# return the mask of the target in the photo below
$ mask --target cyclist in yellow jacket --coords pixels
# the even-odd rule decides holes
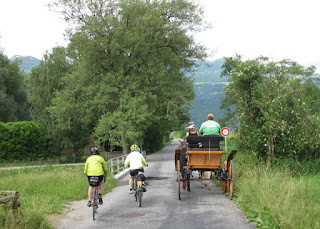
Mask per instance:
[[[91,151],[92,156],[88,157],[86,161],[85,166],[84,173],[88,176],[88,180],[89,184],[88,193],[89,201],[87,205],[89,207],[91,207],[92,194],[92,190],[93,188],[90,184],[90,179],[93,175],[94,176],[98,177],[99,185],[98,189],[99,197],[99,205],[103,204],[102,196],[103,190],[103,179],[105,182],[108,173],[108,169],[105,162],[104,158],[100,156],[100,153],[98,148],[93,148],[89,151]]]

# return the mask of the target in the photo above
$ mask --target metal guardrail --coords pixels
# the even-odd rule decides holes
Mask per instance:
[[[119,173],[124,170],[124,163],[127,156],[128,155],[124,155],[110,159],[107,161],[109,173],[114,175]]]
[[[128,155],[123,155],[121,156],[109,159],[107,162],[108,167],[109,171],[111,174],[115,175],[125,170],[124,165],[125,160]],[[146,151],[142,151],[142,155],[146,158]]]

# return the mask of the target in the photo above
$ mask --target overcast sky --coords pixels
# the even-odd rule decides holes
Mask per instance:
[[[212,28],[197,35],[196,40],[215,53],[212,59],[233,56],[237,53],[247,58],[254,58],[262,55],[270,57],[276,60],[288,58],[306,66],[315,65],[320,69],[320,33],[319,29],[320,19],[320,0],[199,0],[205,7],[205,19],[212,24]],[[33,56],[41,60],[46,50],[50,51],[52,47],[67,44],[63,36],[66,26],[59,14],[49,11],[47,5],[51,0],[0,0],[0,46],[9,58],[13,55]]]

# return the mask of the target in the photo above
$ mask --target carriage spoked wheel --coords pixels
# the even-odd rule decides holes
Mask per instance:
[[[178,160],[177,163],[178,169],[177,170],[177,174],[178,188],[178,195],[179,201],[181,199],[180,194],[180,185],[181,181],[180,176],[181,178],[180,164],[180,160]]]
[[[228,168],[227,186],[226,188],[228,188],[228,196],[231,200],[232,198],[234,193],[235,183],[235,171],[234,164],[233,160],[230,160]]]

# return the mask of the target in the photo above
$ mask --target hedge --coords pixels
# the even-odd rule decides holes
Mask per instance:
[[[45,128],[39,124],[34,122],[22,121],[24,122],[12,122],[6,123],[0,122],[0,161],[10,162],[17,161],[28,161],[41,160],[55,157],[51,145],[51,140]]]

